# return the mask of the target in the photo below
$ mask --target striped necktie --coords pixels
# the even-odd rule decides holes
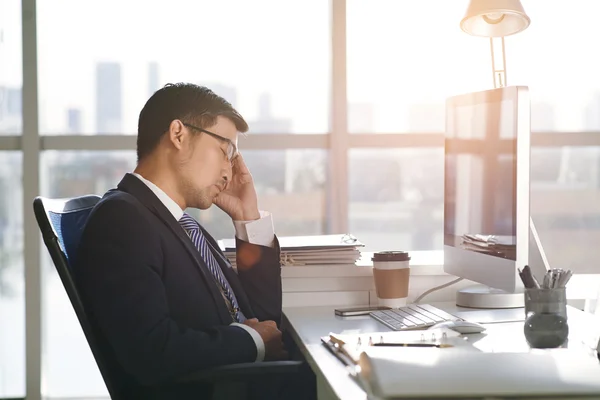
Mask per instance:
[[[185,212],[179,222],[190,238],[213,276],[226,302],[231,315],[235,322],[243,322],[245,318],[239,308],[239,305],[232,289],[223,273],[208,244],[207,240],[195,219]]]

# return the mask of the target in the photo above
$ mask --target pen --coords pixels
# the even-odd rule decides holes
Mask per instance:
[[[549,275],[547,272],[544,276],[543,281],[543,288],[549,288],[550,286],[550,280]]]
[[[540,286],[537,280],[533,275],[529,266],[525,265],[523,269],[523,270],[518,269],[519,275],[520,276],[525,288],[540,288]]]
[[[535,288],[540,288],[539,282],[537,280],[533,274],[529,265],[525,265],[522,272],[526,275],[529,285],[528,287]]]
[[[556,288],[559,276],[559,271],[554,269],[553,269],[551,273],[550,282],[550,288]]]
[[[454,347],[450,344],[442,344],[420,343],[375,343],[371,346],[380,347],[430,347],[443,348],[447,348]]]
[[[344,347],[345,342],[338,338],[333,335],[330,335],[330,342],[333,343],[333,347],[328,347],[338,359],[344,363],[348,367],[355,367],[356,363],[353,359],[347,352]]]
[[[344,341],[338,338],[331,334],[330,335],[330,339],[337,347],[341,348],[345,343]]]
[[[560,287],[566,287],[566,285],[572,276],[572,274],[573,274],[571,270],[568,270],[564,275],[564,279],[560,280],[562,281],[560,283],[559,281]]]

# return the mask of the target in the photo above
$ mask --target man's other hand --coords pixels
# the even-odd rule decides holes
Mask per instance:
[[[277,327],[275,321],[264,321],[260,322],[255,318],[245,320],[244,324],[249,326],[258,332],[263,340],[265,347],[265,361],[283,360],[288,359],[288,354],[284,347],[282,339],[282,332]]]

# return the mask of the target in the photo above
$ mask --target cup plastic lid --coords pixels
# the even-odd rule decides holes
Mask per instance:
[[[408,261],[411,259],[408,252],[402,251],[384,251],[380,252],[375,252],[371,260],[374,261]]]

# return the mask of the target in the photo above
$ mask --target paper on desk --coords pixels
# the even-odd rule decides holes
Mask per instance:
[[[364,247],[364,244],[353,236],[348,234],[337,234],[333,235],[296,236],[286,236],[278,237],[280,247],[281,251],[300,250],[309,251],[314,250],[335,249],[339,249],[359,247]],[[231,239],[224,239],[219,241],[219,244],[222,250],[227,251],[235,250],[235,240]]]
[[[318,265],[342,265],[355,264],[360,259],[361,255],[358,250],[350,249],[347,251],[341,252],[337,251],[321,252],[312,254],[312,250],[310,253],[304,253],[281,251],[280,256],[280,261],[283,266],[295,266]],[[226,252],[225,254],[231,263],[234,267],[236,263],[236,252]]]
[[[589,395],[600,395],[600,365],[597,359],[587,354],[566,349],[546,350],[537,350],[521,353],[497,353],[471,352],[458,348],[441,349],[431,348],[390,348],[372,347],[361,353],[359,360],[361,380],[368,385],[368,390],[376,396],[384,398],[409,397],[434,397],[451,395],[458,398],[492,396],[515,396],[522,398],[526,396]],[[433,383],[424,386],[425,381]]]
[[[364,244],[357,240],[354,236],[347,234],[339,235],[291,236],[278,238],[281,251],[281,265],[286,266],[323,265],[346,264],[355,264],[360,259],[361,255],[360,248],[364,247]],[[219,245],[232,265],[235,267],[236,261],[235,241],[232,239],[219,240]]]

